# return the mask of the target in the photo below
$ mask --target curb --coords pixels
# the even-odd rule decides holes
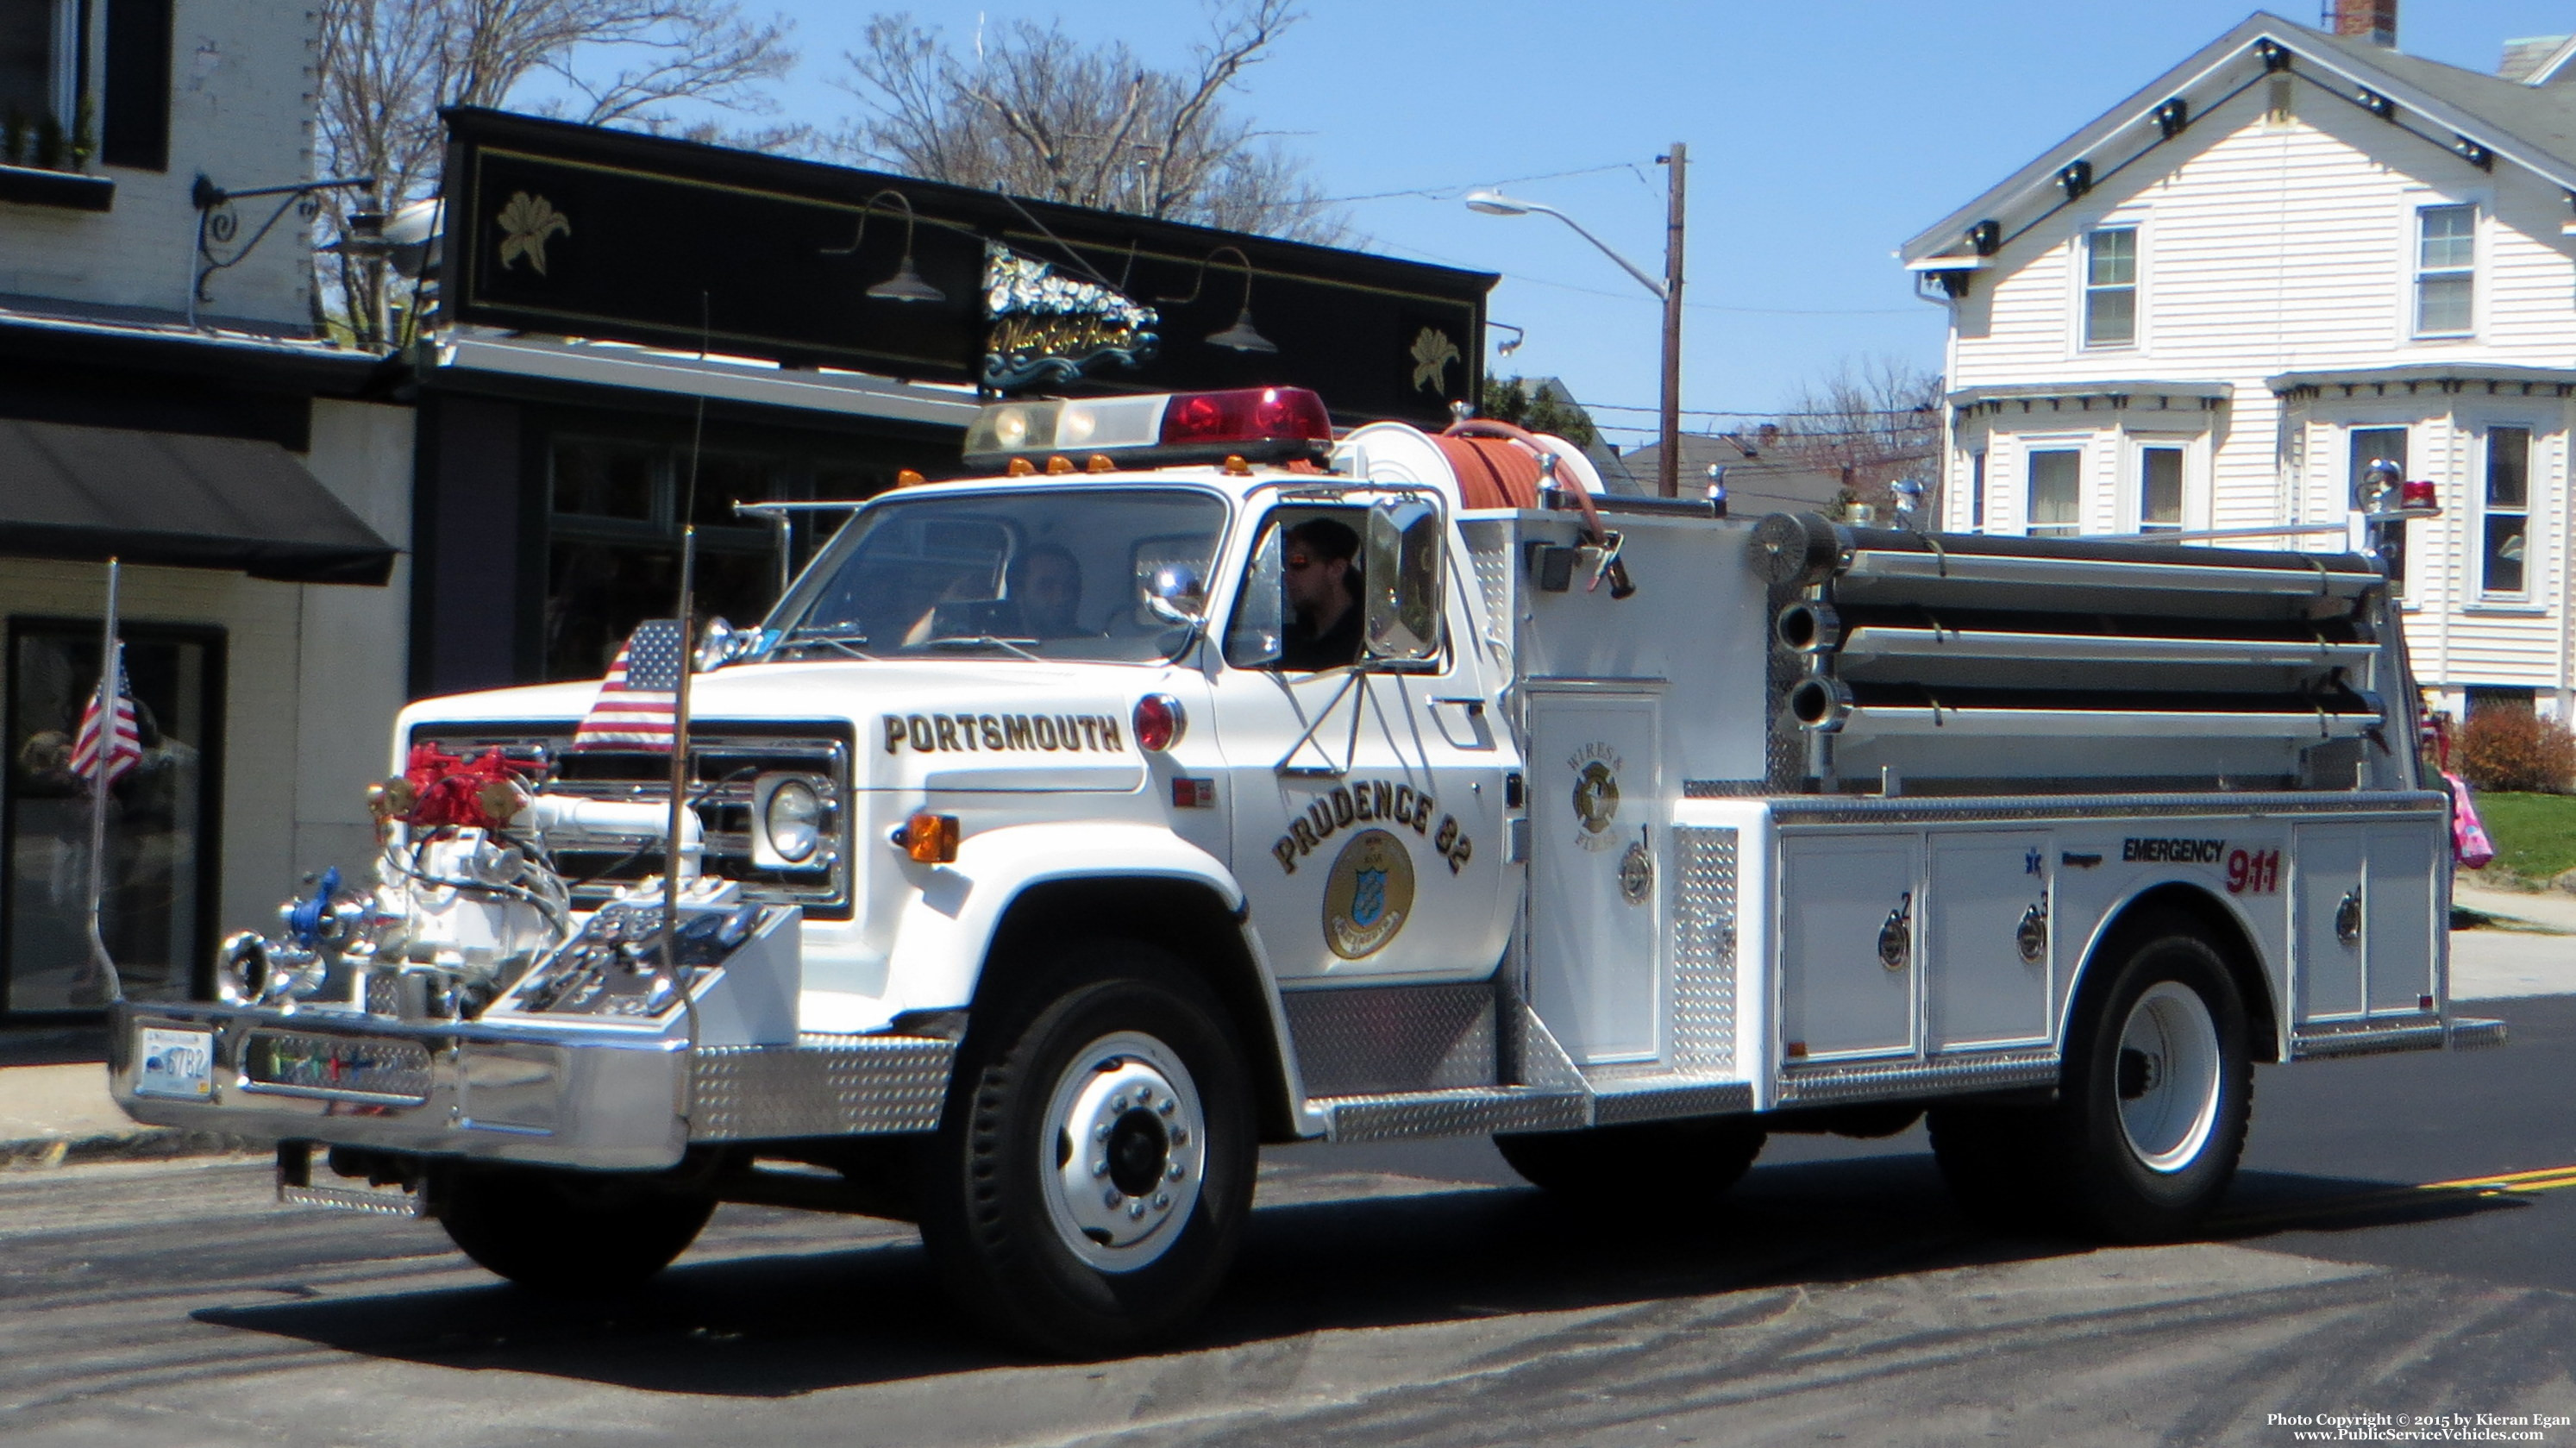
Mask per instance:
[[[158,1160],[228,1155],[268,1155],[272,1142],[220,1133],[149,1127],[76,1136],[56,1136],[0,1141],[0,1172],[43,1170],[65,1166],[108,1162]]]

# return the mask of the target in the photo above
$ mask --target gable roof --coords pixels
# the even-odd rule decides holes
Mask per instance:
[[[2437,146],[2454,149],[2458,141],[2474,142],[2500,163],[2512,163],[2576,193],[2576,87],[2526,84],[2396,52],[2362,40],[2339,37],[2260,11],[2241,23],[1972,201],[1904,243],[1897,255],[1909,266],[1932,257],[1978,255],[1969,229],[1992,219],[2000,236],[1990,253],[2072,201],[2059,179],[2066,168],[2080,161],[2089,164],[2093,186],[2187,130],[2191,122],[2265,77],[2267,47],[2273,48],[2288,72],[2358,106],[2375,96],[2395,105],[2390,122]],[[2170,136],[2158,122],[2161,107],[2182,99],[2190,118]]]

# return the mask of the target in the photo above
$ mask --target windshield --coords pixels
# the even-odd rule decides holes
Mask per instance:
[[[1226,522],[1227,505],[1215,495],[1191,490],[1032,489],[885,501],[865,509],[812,567],[770,622],[782,632],[773,657],[970,655],[1115,662],[1152,662],[1172,658],[1193,632],[1148,606],[1148,584],[1180,568],[1204,585]],[[1193,597],[1176,600],[1193,614],[1201,604]]]

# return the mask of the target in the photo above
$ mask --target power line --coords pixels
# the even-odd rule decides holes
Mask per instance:
[[[1685,408],[1680,410],[1684,415],[1770,419],[1796,418],[1801,419],[1916,418],[1927,417],[1937,421],[1939,408],[1936,403],[1914,408],[1865,409],[1844,409],[1800,411]],[[1589,411],[1619,411],[1660,414],[1661,408],[1649,405],[1610,404],[1577,399],[1577,405]]]
[[[1463,184],[1444,185],[1319,199],[1309,205],[1326,205],[1385,199],[1416,198],[1435,200],[1452,200],[1471,187]],[[1579,169],[1506,178],[1482,183],[1494,187],[1599,174],[1625,169],[1633,169],[1633,163],[1618,162]]]
[[[1919,314],[1920,306],[1895,308],[1815,309],[1741,307],[1687,300],[1683,303],[1685,310],[1738,315],[1820,316],[1887,316]],[[1658,306],[1643,292],[1620,292],[1598,289],[1510,271],[1495,273],[1506,279],[1616,301]],[[1378,241],[1373,244],[1386,251],[1400,253],[1439,264],[1469,270],[1485,270],[1485,264],[1397,242]]]

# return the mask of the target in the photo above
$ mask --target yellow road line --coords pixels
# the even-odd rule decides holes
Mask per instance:
[[[2455,1179],[2362,1193],[2251,1213],[2222,1215],[2213,1224],[2227,1229],[2292,1223],[2311,1218],[2335,1216],[2450,1197],[2505,1197],[2576,1187],[2576,1164],[2516,1173]]]

